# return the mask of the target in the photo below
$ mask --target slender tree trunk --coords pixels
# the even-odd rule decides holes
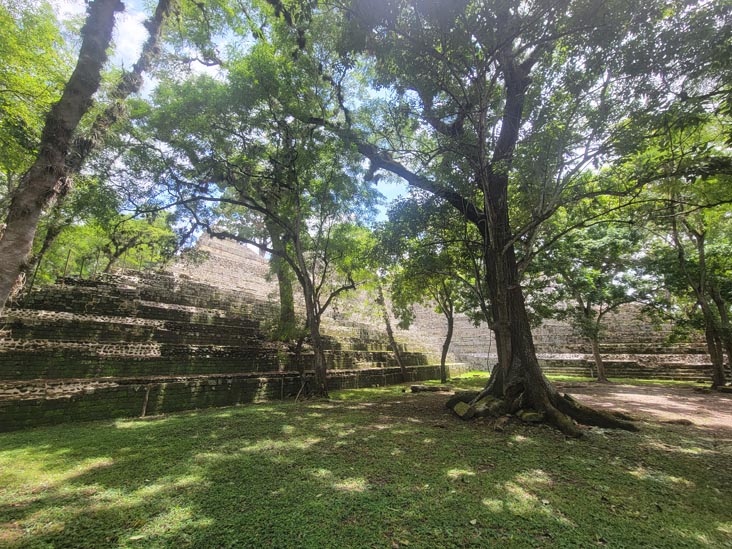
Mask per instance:
[[[88,17],[81,32],[82,42],[77,65],[65,88],[61,98],[51,109],[47,117],[42,135],[39,154],[33,165],[23,177],[9,207],[5,230],[0,240],[0,310],[4,306],[31,249],[39,219],[43,210],[57,195],[60,183],[67,174],[66,163],[73,135],[82,117],[91,107],[92,97],[99,87],[102,68],[107,59],[106,51],[110,43],[116,13],[125,7],[119,0],[95,0],[88,6]]]
[[[381,283],[379,282],[377,286],[378,293],[377,300],[380,306],[390,347],[397,363],[400,369],[402,383],[408,381],[406,368],[402,359],[398,345],[395,339],[394,334],[385,299]]]
[[[608,381],[605,369],[603,360],[600,353],[599,337],[595,335],[590,338],[592,347],[593,356],[595,363],[597,371],[597,381],[603,383],[607,383]]]
[[[705,233],[692,229],[681,216],[681,220],[695,244],[698,256],[698,266],[696,275],[687,268],[686,256],[679,230],[677,216],[673,215],[671,219],[672,223],[672,235],[676,249],[679,266],[686,277],[702,310],[705,328],[705,337],[708,351],[712,364],[712,387],[716,388],[725,385],[725,375],[719,325],[708,299],[708,284],[706,266]]]
[[[723,299],[719,290],[716,286],[711,286],[711,294],[720,316],[721,324],[720,329],[721,337],[727,357],[727,364],[732,370],[732,325],[730,322],[727,303]]]
[[[314,318],[309,324],[311,341],[314,353],[314,363],[315,385],[314,391],[315,395],[324,398],[328,398],[327,366],[321,333],[320,332],[320,319]]]
[[[446,361],[452,338],[454,329],[454,316],[451,311],[445,314],[447,321],[447,330],[443,344],[442,349],[440,367],[441,383],[447,383],[447,376]]]
[[[722,339],[719,332],[717,320],[705,296],[698,296],[704,319],[705,327],[705,338],[712,365],[712,387],[717,388],[725,385],[726,381],[726,375],[724,370],[722,346],[721,343]]]
[[[266,221],[266,227],[269,234],[274,252],[270,260],[270,266],[277,279],[280,305],[277,332],[277,337],[284,341],[292,340],[297,330],[297,324],[294,305],[294,296],[292,276],[289,266],[282,256],[285,251],[285,246],[281,229],[276,224]]]

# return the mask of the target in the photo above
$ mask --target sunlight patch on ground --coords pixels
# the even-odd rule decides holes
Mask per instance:
[[[651,441],[646,444],[646,447],[651,449],[674,453],[679,453],[691,455],[715,454],[716,452],[708,448],[705,448],[698,446],[683,447],[678,445],[673,445],[656,441]]]
[[[493,511],[500,510],[507,510],[515,514],[525,516],[539,514],[550,518],[562,524],[569,526],[574,526],[576,525],[558,510],[553,508],[548,499],[541,499],[526,488],[515,482],[507,482],[502,486],[506,493],[506,500],[492,499],[484,499],[483,504]],[[534,483],[539,485],[544,484],[551,484],[551,480],[544,476],[544,479]]]
[[[475,472],[469,469],[452,468],[448,470],[446,474],[449,479],[454,480],[458,480],[462,478],[476,476]]]
[[[314,470],[309,474],[317,479],[329,479],[333,477],[333,473],[329,469],[319,468]]]
[[[299,438],[284,440],[263,439],[244,447],[240,448],[239,452],[248,453],[253,453],[273,451],[294,450],[305,450],[318,443],[322,442],[323,438],[313,437]]]
[[[339,491],[350,492],[355,492],[360,493],[366,491],[368,487],[368,483],[366,479],[358,477],[360,478],[347,478],[341,481],[333,483],[332,487]]]
[[[694,483],[684,478],[670,475],[662,472],[648,469],[644,467],[638,467],[630,472],[631,475],[641,480],[652,481],[673,486],[683,486],[689,488],[693,487]]]
[[[553,479],[544,471],[540,469],[535,469],[519,474],[514,478],[523,485],[531,487],[545,487],[552,486],[554,483]]]
[[[175,506],[156,516],[141,528],[138,533],[127,538],[130,541],[140,541],[144,543],[147,538],[159,536],[185,528],[200,528],[209,526],[214,522],[208,518],[197,518],[192,510],[188,507]]]
[[[173,480],[167,478],[163,478],[156,482],[148,484],[135,491],[133,495],[145,499],[157,496],[163,492],[175,490],[183,490],[189,488],[200,487],[209,484],[198,476],[194,475],[189,475]]]
[[[517,434],[510,437],[510,441],[517,443],[535,443],[535,442],[532,438]]]
[[[171,421],[172,417],[162,416],[152,416],[149,418],[133,418],[119,419],[114,421],[115,428],[120,429],[125,429],[129,430],[136,429],[140,429],[154,425],[157,426]]]

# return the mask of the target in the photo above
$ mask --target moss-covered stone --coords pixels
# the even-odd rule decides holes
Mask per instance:
[[[532,423],[542,423],[545,419],[545,414],[534,410],[523,410],[523,409],[516,412],[516,416],[520,419],[525,422]]]
[[[457,402],[452,409],[456,415],[465,420],[471,419],[475,414],[475,409],[467,403],[463,402]]]

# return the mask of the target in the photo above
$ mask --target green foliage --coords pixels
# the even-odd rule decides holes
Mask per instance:
[[[435,307],[435,311],[450,318],[457,312],[464,312],[477,322],[488,320],[486,298],[480,290],[481,270],[479,258],[479,237],[473,227],[457,220],[446,205],[431,197],[415,194],[410,198],[393,205],[389,212],[389,220],[378,229],[379,246],[376,253],[379,263],[384,266],[388,274],[393,310],[401,328],[407,329],[414,319],[413,305],[418,303]]]
[[[601,334],[603,317],[622,305],[644,299],[643,281],[635,269],[640,248],[641,232],[628,224],[615,224],[609,221],[574,231],[565,236],[538,258],[533,267],[535,276],[544,282],[542,291],[533,294],[531,304],[540,316],[570,319],[584,336],[590,339],[597,339]]]
[[[87,277],[113,269],[149,270],[161,267],[171,259],[175,250],[176,237],[169,224],[170,219],[166,214],[145,219],[136,219],[117,214],[113,218],[103,219],[89,217],[85,220],[66,226],[41,260],[34,284],[48,283],[63,275]]]
[[[58,100],[68,77],[71,59],[59,25],[49,4],[45,2],[22,3],[11,0],[3,0],[0,4],[0,104],[0,202],[5,202],[7,195],[15,186],[20,176],[28,169],[35,158],[46,114],[52,103]]]

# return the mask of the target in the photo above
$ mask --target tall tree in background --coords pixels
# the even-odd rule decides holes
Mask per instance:
[[[451,216],[451,212],[446,204],[436,201],[433,196],[413,192],[411,198],[400,201],[389,210],[389,218],[378,231],[382,264],[386,265],[393,310],[401,329],[407,329],[415,319],[414,304],[430,306],[445,318],[446,329],[441,352],[441,382],[447,382],[446,362],[454,331],[455,315],[459,312],[466,312],[474,322],[489,322],[487,299],[481,288],[483,277],[479,251],[480,247],[480,238],[473,226]]]
[[[228,59],[226,78],[197,77],[180,83],[171,78],[159,87],[137,151],[148,158],[147,169],[158,168],[149,178],[164,184],[165,193],[198,224],[214,236],[228,237],[256,246],[289,266],[302,290],[308,332],[315,356],[316,394],[327,396],[326,361],[320,327],[323,314],[340,293],[356,287],[355,273],[361,268],[356,257],[361,239],[360,222],[367,219],[374,194],[361,175],[358,155],[332,134],[301,119],[332,109],[332,91],[321,83],[317,65],[308,57],[292,58],[287,43],[272,44],[262,39],[245,54]],[[220,204],[253,212],[261,220],[269,238],[256,238],[247,227],[238,226],[245,218],[225,219]]]
[[[82,41],[77,64],[58,102],[54,104],[47,116],[36,160],[23,177],[11,199],[4,231],[0,239],[0,308],[4,307],[10,293],[23,269],[34,240],[39,220],[45,208],[55,201],[63,200],[70,190],[73,176],[78,173],[91,154],[101,146],[108,132],[123,113],[123,101],[141,89],[142,73],[148,69],[153,59],[159,52],[163,24],[171,8],[171,0],[160,0],[153,16],[146,24],[149,35],[140,57],[131,70],[123,73],[119,82],[110,93],[109,104],[93,121],[86,136],[77,136],[77,130],[82,118],[90,109],[101,81],[103,67],[106,62],[116,13],[125,9],[120,0],[95,0],[89,5],[87,21],[81,31]]]
[[[625,224],[612,224],[609,219],[606,222],[573,231],[536,259],[534,267],[547,282],[543,293],[545,310],[551,310],[550,316],[569,320],[590,343],[597,373],[597,380],[604,383],[608,380],[600,350],[600,345],[607,316],[622,306],[640,299],[636,291],[640,278],[633,272],[634,254],[639,252],[640,234],[638,230]],[[552,301],[548,307],[546,301]]]

